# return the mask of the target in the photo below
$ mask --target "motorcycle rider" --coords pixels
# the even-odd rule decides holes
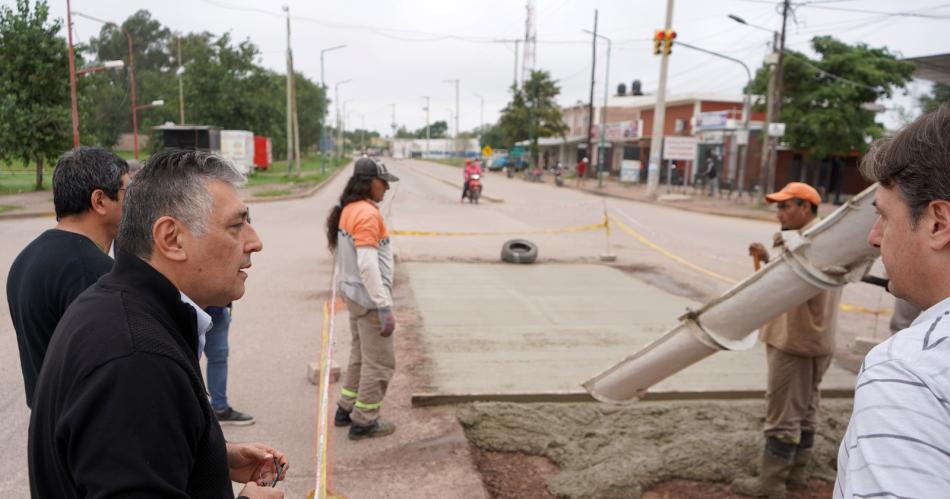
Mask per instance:
[[[478,162],[474,162],[470,159],[466,157],[465,166],[463,173],[463,189],[460,203],[464,201],[469,189],[469,183],[471,176],[476,174],[481,175],[482,173],[481,168]]]

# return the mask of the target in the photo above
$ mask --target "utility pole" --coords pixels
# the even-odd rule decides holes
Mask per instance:
[[[70,85],[71,109],[72,121],[73,143],[74,148],[80,146],[79,124],[78,115],[77,84],[76,79],[74,47],[72,36],[72,20],[71,1],[67,0],[67,17],[68,49],[69,77]],[[37,169],[39,173],[43,169]]]
[[[455,125],[455,129],[453,149],[453,156],[458,154],[457,153],[459,129],[459,120],[460,116],[459,107],[459,97],[460,79],[457,78],[455,79],[444,80],[444,82],[449,83],[454,83],[455,87],[455,100],[456,102],[454,116]]]
[[[180,124],[184,125],[184,108],[183,85],[183,80],[184,68],[182,60],[181,47],[181,36],[179,35],[177,39],[178,68],[176,72],[178,77],[179,95],[179,104]]]
[[[361,118],[361,142],[360,140],[361,148],[361,153],[365,152],[365,114],[362,113],[360,114]]]
[[[776,182],[777,148],[778,139],[771,136],[768,129],[772,122],[780,119],[783,81],[783,70],[787,20],[790,8],[790,0],[784,0],[782,14],[782,27],[778,45],[778,50],[775,70],[770,72],[769,89],[769,105],[767,109],[767,122],[763,131],[766,140],[764,140],[762,170],[763,174],[762,189],[762,197],[774,191]]]
[[[653,118],[653,127],[650,145],[650,157],[648,167],[648,177],[647,194],[651,197],[656,197],[660,178],[660,168],[662,153],[665,123],[665,103],[669,56],[665,49],[661,55],[660,73]],[[667,33],[672,29],[673,0],[667,0],[667,5],[664,28]]]
[[[593,147],[592,149],[593,141],[592,132],[594,123],[593,108],[596,62],[597,27],[598,21],[598,10],[595,8],[594,23],[592,34],[592,57],[591,76],[587,126],[587,156],[589,160],[593,159],[592,155]]]
[[[394,140],[395,138],[397,125],[396,124],[396,104],[394,103],[390,104],[392,112],[391,122],[392,136]]]
[[[292,89],[293,73],[291,49],[291,36],[289,6],[285,5],[282,8],[286,14],[286,28],[287,42],[286,65],[286,127],[287,151],[288,173],[292,172],[293,168],[294,153],[293,134],[293,93]]]
[[[526,7],[526,22],[525,26],[524,53],[522,59],[522,84],[530,78],[531,72],[535,67],[536,53],[536,41],[537,37],[536,33],[534,0],[527,0]]]
[[[605,153],[606,143],[606,131],[609,88],[610,60],[612,40],[606,36],[595,33],[585,29],[581,31],[593,34],[597,37],[603,38],[607,43],[607,49],[605,69],[604,94],[603,106],[601,112],[601,121],[600,138],[598,156],[598,187],[602,188],[604,184],[603,176],[606,169],[606,157]]]
[[[424,157],[428,158],[430,149],[429,147],[430,139],[430,96],[424,96],[426,103],[424,109],[426,112],[426,140],[425,155]]]
[[[474,93],[473,95],[479,98],[480,100],[480,116],[479,127],[483,126],[485,122],[484,121],[484,98],[481,94]]]

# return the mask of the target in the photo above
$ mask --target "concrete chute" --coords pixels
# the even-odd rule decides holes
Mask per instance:
[[[756,330],[789,309],[808,300],[824,289],[839,287],[862,278],[879,255],[879,251],[867,244],[867,235],[877,216],[872,205],[877,183],[864,191],[816,225],[803,233],[796,231],[780,232],[782,252],[760,271],[750,276],[699,309],[688,311],[674,328],[646,347],[583,383],[586,390],[597,400],[610,403],[626,403],[638,400],[651,386],[721,350],[744,350],[756,344]]]

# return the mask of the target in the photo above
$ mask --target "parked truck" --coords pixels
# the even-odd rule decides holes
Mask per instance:
[[[254,170],[255,141],[253,132],[242,130],[221,130],[221,155],[232,162],[240,172],[246,175],[250,175]]]

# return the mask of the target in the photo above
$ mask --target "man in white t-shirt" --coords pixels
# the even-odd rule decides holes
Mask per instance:
[[[865,176],[880,183],[875,202],[879,216],[868,236],[869,244],[880,248],[883,262],[890,278],[889,291],[923,311],[913,323],[873,349],[866,357],[856,382],[853,414],[838,454],[838,471],[834,498],[875,497],[904,497],[925,498],[950,497],[950,341],[946,341],[950,334],[950,106],[945,105],[937,111],[921,117],[894,136],[875,143],[860,167]]]

